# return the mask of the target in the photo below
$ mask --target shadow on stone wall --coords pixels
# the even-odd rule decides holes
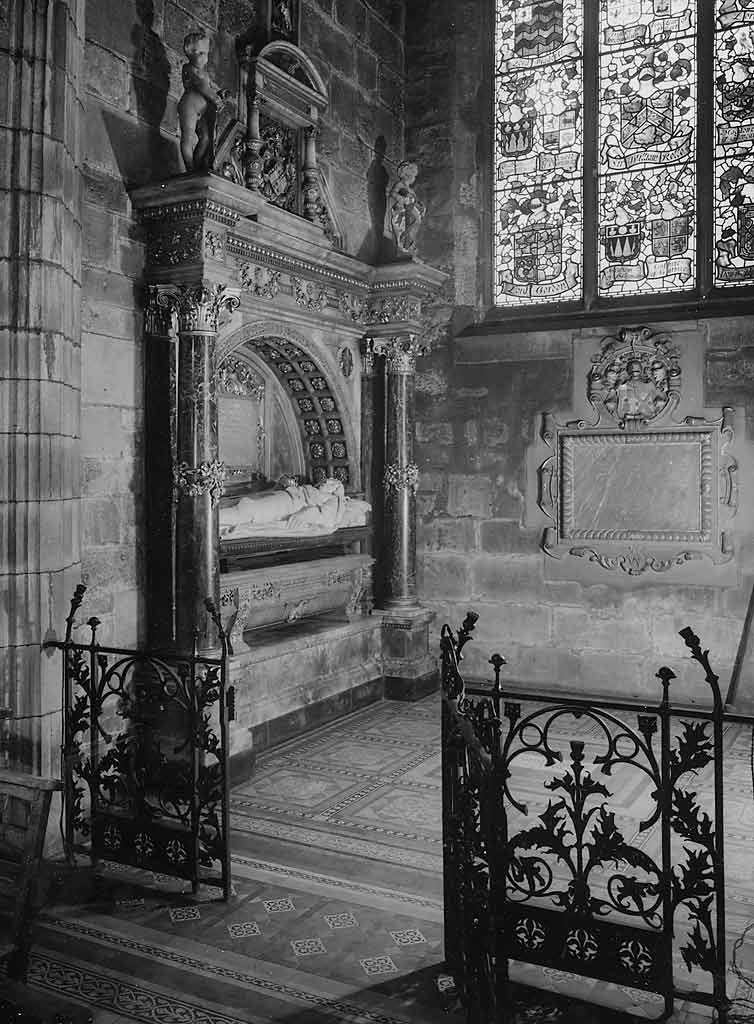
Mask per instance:
[[[374,142],[374,157],[369,166],[366,179],[370,227],[357,254],[357,258],[367,263],[378,264],[388,258],[390,241],[385,234],[384,230],[387,201],[387,190],[389,179],[389,174],[385,166],[385,158],[387,143],[384,135],[378,135]]]
[[[153,0],[136,0],[136,15],[140,21],[134,23],[131,33],[133,70],[133,87],[139,124],[111,111],[103,111],[105,126],[124,182],[130,186],[162,178],[180,171],[176,142],[162,136],[161,129],[167,109],[170,80],[170,64],[164,44],[154,29],[155,13]]]

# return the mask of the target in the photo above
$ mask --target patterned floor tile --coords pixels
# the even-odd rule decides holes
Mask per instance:
[[[386,955],[371,957],[360,959],[359,962],[365,974],[371,976],[376,975],[397,973],[398,969],[392,958]]]
[[[390,936],[397,945],[408,945],[426,943],[426,939],[422,932],[417,929],[404,929],[396,931],[390,931]]]
[[[346,825],[352,823],[369,828],[376,832],[383,832],[387,829],[414,838],[423,838],[438,841],[442,833],[442,812],[440,791],[422,792],[397,784],[381,787],[361,800],[352,803],[340,812],[336,820]]]
[[[291,805],[304,807],[311,810],[323,805],[328,805],[354,787],[354,779],[331,777],[308,770],[289,767],[281,767],[274,771],[260,772],[251,785],[247,785],[238,791],[238,796],[242,794],[253,803],[263,805],[273,804],[285,808]]]
[[[324,915],[324,919],[328,927],[333,930],[354,927],[358,927],[358,921],[351,912],[344,912],[338,914]]]
[[[231,938],[246,938],[260,935],[261,931],[258,924],[252,920],[248,922],[236,922],[227,925],[227,929]]]
[[[265,911],[269,914],[281,913],[294,911],[296,909],[291,899],[286,896],[281,898],[264,900],[263,904]]]
[[[184,907],[169,907],[168,912],[171,922],[178,923],[200,920],[201,916],[200,908],[193,906],[186,906]]]
[[[308,938],[306,939],[293,940],[290,944],[296,956],[308,956],[327,953],[327,949],[321,939],[317,938]]]

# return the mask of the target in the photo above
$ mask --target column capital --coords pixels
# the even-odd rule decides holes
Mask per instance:
[[[372,342],[372,350],[375,355],[385,355],[387,362],[388,372],[399,374],[413,374],[416,369],[416,359],[421,356],[426,355],[429,350],[428,346],[421,341],[418,334],[406,332],[390,337],[380,337],[367,340]]]
[[[147,290],[147,295],[144,307],[144,331],[146,335],[163,338],[167,338],[172,334],[173,320],[173,307],[172,286],[160,285],[148,285]]]
[[[158,309],[162,306],[169,308],[171,314],[176,314],[179,334],[194,334],[215,335],[223,319],[233,313],[240,306],[240,289],[215,283],[209,284],[202,283],[189,285],[166,285],[150,286],[157,289],[156,303]]]

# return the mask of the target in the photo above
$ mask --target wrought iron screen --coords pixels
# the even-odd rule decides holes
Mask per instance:
[[[230,894],[228,722],[233,716],[233,690],[226,687],[227,643],[215,610],[208,601],[208,609],[218,627],[221,649],[219,657],[206,657],[195,650],[187,655],[106,647],[96,643],[97,618],[87,620],[91,635],[89,644],[74,643],[71,638],[74,617],[81,604],[85,588],[78,586],[71,604],[64,642],[49,645],[63,650],[64,754],[64,826],[67,851],[86,852],[94,865],[99,859],[118,862],[191,881],[194,892],[201,882],[220,887],[226,900]]]
[[[504,1020],[510,961],[538,965],[629,988],[653,1005],[655,1017],[667,1017],[677,996],[715,1007],[720,1021],[726,1019],[722,744],[724,715],[718,682],[690,627],[680,633],[696,661],[704,667],[714,703],[711,710],[676,708],[670,704],[671,668],[659,669],[660,700],[653,706],[504,692],[499,681],[503,657],[491,657],[495,675],[493,688],[467,685],[459,670],[463,646],[470,640],[477,616],[470,612],[457,634],[445,624],[441,636],[443,687],[443,800],[446,957],[472,1022]],[[679,962],[690,974],[685,990],[674,975]]]

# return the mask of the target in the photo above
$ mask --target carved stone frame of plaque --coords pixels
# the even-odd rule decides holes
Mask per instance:
[[[622,329],[608,337],[585,336],[574,343],[574,409],[564,414],[543,413],[538,440],[529,451],[527,521],[541,526],[546,577],[627,587],[654,582],[733,586],[739,581],[731,525],[737,506],[736,460],[732,453],[735,417],[733,408],[705,409],[702,396],[703,336],[693,328],[673,333],[643,327]]]

